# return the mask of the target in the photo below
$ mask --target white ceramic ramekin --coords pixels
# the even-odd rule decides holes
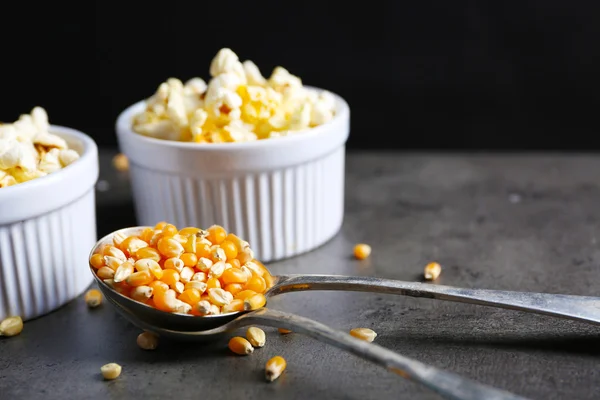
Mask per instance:
[[[345,144],[349,134],[350,111],[346,101],[335,95],[337,107],[336,117],[328,123],[296,135],[245,143],[201,144],[154,139],[132,132],[131,125],[132,117],[144,109],[144,102],[137,103],[124,110],[118,118],[116,128],[120,150],[129,158],[134,202],[139,225],[154,225],[163,219],[179,227],[190,226],[206,227],[217,223],[251,243],[257,259],[271,261],[297,255],[313,249],[326,242],[338,232],[343,221],[344,203],[344,176]]]
[[[63,127],[51,126],[50,132],[62,137],[81,157],[70,165],[52,174],[23,183],[0,189],[0,319],[13,315],[20,315],[25,321],[53,311],[79,295],[90,285],[93,279],[88,271],[88,255],[96,240],[95,201],[94,187],[99,173],[97,147],[93,140],[81,132]]]

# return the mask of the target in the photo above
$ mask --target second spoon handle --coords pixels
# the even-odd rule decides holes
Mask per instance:
[[[268,292],[269,296],[290,292],[312,290],[336,290],[370,292],[428,298],[453,301],[531,312],[587,322],[600,325],[600,298],[584,296],[495,290],[485,289],[470,289],[416,282],[408,282],[370,277],[325,275],[284,275],[277,277],[276,283]]]
[[[447,399],[460,400],[512,400],[525,399],[514,394],[485,385],[436,368],[406,357],[378,345],[355,338],[348,334],[331,328],[319,322],[301,316],[264,308],[247,314],[236,320],[236,326],[242,326],[253,324],[264,325],[289,329],[306,335],[320,341],[334,346],[382,366],[403,377],[422,384],[438,393]]]

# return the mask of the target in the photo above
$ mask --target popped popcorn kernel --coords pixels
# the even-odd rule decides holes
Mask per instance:
[[[160,84],[154,94],[147,99],[145,109],[133,118],[132,129],[139,134],[165,140],[184,141],[199,143],[216,143],[243,142],[288,136],[330,122],[335,116],[335,97],[327,91],[319,92],[305,88],[300,77],[294,75],[281,66],[275,67],[268,79],[263,76],[256,64],[250,60],[240,61],[238,56],[230,48],[222,48],[210,63],[209,71],[211,79],[207,82],[197,76],[184,83],[173,77]]]
[[[53,173],[69,165],[80,158],[76,151],[69,149],[66,141],[61,137],[51,133],[46,111],[40,107],[34,107],[30,114],[22,114],[18,120],[11,124],[0,124],[0,188],[11,186]]]

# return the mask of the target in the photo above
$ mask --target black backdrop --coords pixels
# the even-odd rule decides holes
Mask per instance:
[[[353,110],[350,148],[459,149],[600,149],[596,143],[600,64],[600,2],[552,0],[494,1],[362,1],[355,6],[350,2],[222,1],[104,2],[6,2],[0,6],[0,120],[11,121],[37,104],[46,107],[53,123],[75,127],[92,135],[102,147],[116,145],[113,129],[115,117],[124,107],[151,94],[160,82],[171,76],[187,79],[193,76],[208,77],[208,64],[220,47],[230,47],[244,59],[252,59],[267,75],[275,65],[282,65],[311,85],[327,88],[345,97]]]

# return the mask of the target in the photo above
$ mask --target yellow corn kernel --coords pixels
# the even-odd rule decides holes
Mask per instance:
[[[153,350],[157,348],[159,339],[157,335],[151,332],[146,331],[138,335],[137,340],[137,344],[141,349],[148,350]]]
[[[157,249],[156,249],[152,247],[144,247],[140,249],[135,253],[135,257],[139,260],[140,259],[151,259],[157,262],[161,261],[161,256]]]
[[[243,285],[238,283],[233,283],[225,286],[224,289],[225,290],[231,293],[231,294],[235,296],[235,295],[243,290]]]
[[[181,282],[185,283],[190,282],[195,272],[193,271],[195,270],[188,266],[185,266],[180,272],[180,278]]]
[[[221,312],[220,307],[214,304],[211,304],[211,315],[217,315],[221,314]]]
[[[163,232],[165,236],[169,236],[170,237],[175,236],[178,232],[177,227],[172,224],[166,224],[162,229]]]
[[[198,268],[201,272],[208,273],[213,264],[213,261],[208,258],[204,257],[200,257],[197,263],[196,268]]]
[[[254,260],[254,252],[249,248],[251,247],[246,247],[238,252],[238,256],[237,257],[241,264],[243,265],[250,261]]]
[[[264,272],[260,267],[259,265],[254,262],[250,261],[247,261],[243,266],[249,269],[252,273],[253,274],[262,277],[264,273]]]
[[[207,234],[208,232],[207,239],[209,240],[214,244],[219,244],[224,241],[227,236],[227,232],[226,231],[222,226],[217,225],[213,225],[207,229]]]
[[[266,289],[266,283],[265,281],[262,277],[258,276],[253,276],[253,277],[249,279],[245,285],[245,289],[254,291],[258,293],[264,293]]]
[[[262,307],[266,304],[266,297],[262,294],[256,294],[244,300],[244,310],[248,311],[250,310],[254,310],[258,309]]]
[[[158,262],[153,259],[148,258],[144,258],[139,260],[135,262],[134,266],[137,271],[142,271],[146,270],[150,272],[156,279],[160,279],[163,275],[163,271]]]
[[[188,314],[192,309],[192,306],[187,303],[177,299],[175,302],[175,309],[174,313],[184,314]]]
[[[287,329],[282,328],[278,328],[278,332],[283,335],[289,334],[293,332],[292,331]]]
[[[265,377],[267,381],[271,382],[278,378],[285,370],[287,365],[286,360],[280,356],[276,356],[267,361],[265,368]]]
[[[211,314],[212,306],[210,302],[206,300],[201,300],[196,304],[195,309],[194,307],[196,313],[201,316],[209,315]]]
[[[133,236],[126,239],[121,245],[122,250],[129,256],[135,255],[138,250],[145,247],[148,247],[148,243],[147,243],[139,238],[134,236]]]
[[[187,240],[185,244],[184,245],[184,249],[186,253],[188,253],[195,254],[197,250],[197,242],[196,240],[197,238],[195,234],[191,234],[187,236]]]
[[[239,299],[235,299],[230,302],[230,303],[223,306],[222,307],[221,312],[225,314],[225,313],[240,312],[244,310],[244,304],[243,300]]]
[[[166,221],[162,221],[160,222],[159,222],[155,225],[154,230],[162,230],[168,223]]]
[[[94,269],[99,269],[105,266],[105,260],[103,255],[101,254],[93,254],[90,259],[90,263]]]
[[[440,264],[436,262],[432,262],[428,264],[427,264],[424,269],[424,278],[427,280],[434,280],[438,278],[441,273],[442,269]]]
[[[141,285],[133,288],[130,295],[134,300],[142,302],[145,302],[152,297],[153,292],[153,288],[149,286],[143,285]]]
[[[239,337],[234,337],[229,341],[228,346],[231,351],[236,354],[241,355],[247,355],[251,354],[254,350],[252,346],[249,341],[242,337],[238,336]]]
[[[171,312],[175,311],[177,308],[177,302],[176,293],[173,289],[169,289],[165,291],[158,291],[154,292],[153,298],[156,308],[162,311]]]
[[[235,299],[240,299],[244,300],[250,297],[255,295],[257,293],[251,290],[244,290],[237,292],[234,296]]]
[[[113,235],[113,243],[115,246],[120,248],[120,246],[127,238],[127,236],[122,232],[118,232]]]
[[[203,294],[206,290],[208,285],[204,282],[196,281],[191,280],[193,281],[186,282],[184,288],[186,290],[190,289],[194,289],[198,290],[200,294]]]
[[[233,299],[233,295],[220,288],[212,288],[208,290],[208,297],[210,302],[220,307],[230,303]]]
[[[114,271],[115,271],[119,268],[118,267],[124,262],[119,259],[115,257],[109,256],[104,256],[105,264],[105,266],[110,268]]]
[[[88,307],[93,308],[98,307],[102,302],[102,293],[97,289],[91,289],[86,292],[84,299]]]
[[[12,316],[5,319],[0,322],[0,336],[10,337],[15,336],[21,333],[23,329],[23,322],[21,316]]]
[[[122,153],[118,153],[113,157],[112,162],[113,166],[117,171],[121,172],[125,172],[129,170],[129,161],[127,157],[127,156]]]
[[[208,279],[207,278],[206,284],[207,282],[207,287],[208,289],[215,288],[219,288],[221,287],[220,280],[219,282],[218,278],[212,277]]]
[[[173,290],[178,294],[182,294],[185,290],[185,284],[182,282],[178,281],[176,282],[175,282],[169,287]]]
[[[114,363],[110,363],[102,366],[101,369],[102,376],[103,376],[105,380],[113,380],[119,377],[122,371],[122,367],[118,364]]]
[[[195,253],[193,252],[187,252],[183,254],[182,254],[180,258],[186,266],[191,267],[195,267],[198,261],[198,259]]]
[[[350,331],[350,335],[357,338],[368,342],[372,342],[376,338],[377,334],[376,332],[368,328],[355,328]]]
[[[197,272],[192,276],[191,281],[205,282],[207,281],[207,277],[206,273],[202,272]]]
[[[178,233],[181,235],[186,236],[194,235],[200,231],[202,229],[195,227],[185,227],[178,231]]]
[[[168,237],[164,237],[158,240],[157,247],[160,253],[166,257],[179,257],[184,251],[183,245],[176,240],[172,238]]]
[[[129,275],[125,280],[128,285],[135,287],[145,285],[147,285],[152,282],[154,278],[150,272],[151,271],[141,271],[135,272]]]
[[[154,229],[148,227],[143,229],[139,236],[140,238],[141,239],[146,242],[149,243],[151,239],[155,232],[154,233]]]
[[[112,269],[108,267],[101,267],[97,272],[97,276],[102,279],[111,279],[114,277],[115,273],[116,272]]]
[[[212,265],[212,266],[209,271],[209,277],[217,278],[221,277],[225,270],[225,264],[223,261],[219,261]]]
[[[168,258],[164,263],[164,269],[171,269],[181,273],[182,270],[184,266],[184,264],[182,260],[176,257],[171,257],[173,258]]]
[[[122,263],[118,268],[113,278],[114,282],[117,283],[121,282],[126,280],[128,276],[132,274],[134,271],[134,267],[132,263],[128,261],[129,262]]]
[[[265,332],[261,329],[257,327],[251,327],[247,329],[246,336],[247,340],[251,343],[252,346],[256,348],[257,347],[259,348],[264,346],[266,341],[266,336]]]
[[[362,260],[368,258],[371,253],[371,247],[367,244],[363,244],[361,243],[354,246],[354,255],[357,259]]]
[[[111,256],[116,258],[120,260],[123,262],[127,261],[127,258],[124,252],[118,248],[114,246],[106,246],[103,250],[103,255],[106,256]]]
[[[226,261],[226,254],[224,250],[217,245],[213,245],[211,249],[211,255],[212,259],[215,263],[219,261]]]

